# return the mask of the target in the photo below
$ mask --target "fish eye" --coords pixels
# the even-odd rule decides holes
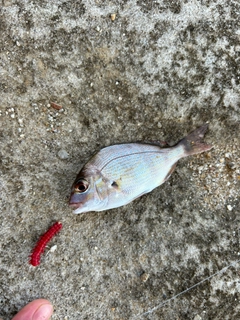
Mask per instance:
[[[87,191],[88,187],[89,187],[89,183],[85,180],[83,179],[79,179],[74,188],[76,190],[74,191],[78,193],[82,193],[86,191]]]

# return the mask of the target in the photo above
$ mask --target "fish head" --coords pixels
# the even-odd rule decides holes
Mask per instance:
[[[98,170],[94,170],[91,168],[87,169],[81,170],[73,184],[72,187],[69,203],[70,207],[74,209],[73,213],[78,214],[91,211],[101,211],[101,209],[105,204],[107,200],[107,193],[105,181],[101,174]]]

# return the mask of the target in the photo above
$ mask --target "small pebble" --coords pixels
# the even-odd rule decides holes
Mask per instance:
[[[68,158],[69,156],[69,155],[66,150],[61,149],[60,151],[59,149],[58,156],[59,158],[63,160]]]
[[[116,18],[116,13],[112,13],[111,15],[111,19],[113,22]]]
[[[53,102],[50,102],[51,107],[57,110],[61,110],[62,108],[62,106]]]
[[[49,251],[52,253],[56,251],[57,247],[57,245],[53,245],[50,249]]]
[[[231,205],[227,205],[227,209],[230,211],[232,211],[233,207]]]
[[[142,273],[140,277],[141,281],[146,282],[148,280],[149,276],[149,274],[148,274],[144,272],[145,273]]]

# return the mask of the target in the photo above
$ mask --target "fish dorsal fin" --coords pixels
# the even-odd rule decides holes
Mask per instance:
[[[166,148],[171,146],[165,141],[159,140],[145,140],[147,141],[143,140],[145,141],[140,141],[139,143],[158,146],[161,148]]]

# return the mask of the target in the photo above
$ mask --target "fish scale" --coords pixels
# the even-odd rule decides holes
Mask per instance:
[[[135,193],[144,191],[148,192],[160,184],[160,181],[164,180],[168,172],[176,161],[176,159],[180,158],[180,150],[170,149],[164,151],[164,154],[158,147],[158,151],[150,151],[134,153],[125,155],[125,156],[114,158],[104,166],[101,172],[104,176],[106,176],[111,180],[116,181],[117,184],[120,185],[123,192],[127,190],[135,196]],[[142,145],[134,145],[135,149],[140,149]],[[136,189],[136,182],[138,185],[138,192]],[[153,181],[150,186],[149,185],[149,181]]]

